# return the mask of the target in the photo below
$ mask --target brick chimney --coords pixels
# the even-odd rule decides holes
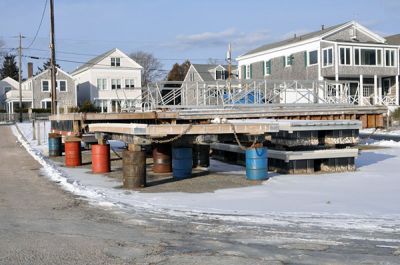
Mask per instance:
[[[27,66],[28,78],[31,78],[33,75],[33,64],[32,62],[28,62]]]

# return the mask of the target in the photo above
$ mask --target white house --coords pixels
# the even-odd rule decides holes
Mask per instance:
[[[137,109],[141,107],[141,83],[142,67],[119,49],[115,48],[90,60],[71,73],[77,86],[78,102],[80,106],[85,100],[89,100],[101,108],[101,112],[117,112]]]
[[[4,109],[3,110],[7,107],[5,106],[6,100],[6,93],[11,90],[16,90],[19,88],[19,84],[17,81],[10,77],[3,78],[5,79],[0,80],[0,109]]]

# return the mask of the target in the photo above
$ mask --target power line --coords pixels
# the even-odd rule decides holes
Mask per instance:
[[[195,61],[202,61],[211,59],[214,60],[221,61],[221,62],[226,60],[223,59],[213,58],[209,57],[209,58],[169,58],[156,58],[157,60],[164,61],[182,61],[186,60]],[[76,55],[83,56],[97,57],[99,54],[80,53],[67,51],[61,51],[57,50],[57,53],[64,54]],[[49,51],[45,49],[29,48],[31,50],[47,52]]]
[[[45,4],[43,9],[40,22],[37,30],[33,39],[30,44],[29,44],[27,48],[30,48],[34,43],[35,42],[39,32],[41,28],[44,17],[44,16],[46,9],[48,1],[49,0],[45,0]]]

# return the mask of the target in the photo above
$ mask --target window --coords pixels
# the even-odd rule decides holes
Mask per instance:
[[[120,89],[121,87],[121,80],[119,79],[111,79],[111,89]]]
[[[50,90],[49,81],[47,80],[42,80],[42,84],[41,82],[42,88],[42,92],[49,92]]]
[[[309,65],[313,65],[318,64],[318,51],[316,50],[312,51],[310,51],[309,54]]]
[[[65,80],[57,80],[56,87],[60,89],[58,90],[61,92],[66,92],[67,90],[67,81]]]
[[[41,100],[41,108],[44,109],[51,109],[51,101],[47,100],[43,100],[42,102]]]
[[[340,47],[340,52],[339,56],[340,60],[340,65],[351,65],[351,48],[349,47]]]
[[[194,82],[195,78],[195,73],[194,72],[190,72],[189,75],[189,81]]]
[[[135,87],[134,83],[134,79],[125,79],[125,88],[133,88]]]
[[[107,87],[107,79],[97,79],[97,88],[100,90],[105,90]]]
[[[267,61],[265,63],[265,75],[270,75],[271,73],[271,60]]]
[[[226,75],[225,72],[225,70],[216,70],[216,80],[224,80]]]
[[[8,87],[8,86],[4,88],[4,93],[6,93],[11,90],[11,87]]]
[[[333,65],[333,49],[331,48],[326,48],[328,49],[323,49],[323,66],[325,66],[325,67]]]
[[[382,50],[380,49],[375,49],[371,48],[367,49],[361,48],[355,48],[354,51],[355,65],[367,66],[371,66],[382,65]]]
[[[111,66],[119,67],[120,65],[120,58],[118,57],[111,57]]]
[[[395,66],[395,50],[385,50],[385,66]]]
[[[284,66],[292,66],[293,62],[293,57],[294,59],[293,55],[290,55],[286,57],[286,65]]]

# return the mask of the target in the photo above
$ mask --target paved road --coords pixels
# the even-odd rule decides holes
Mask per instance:
[[[18,144],[9,127],[0,126],[0,162],[0,264],[233,264],[400,264],[399,233],[365,233],[357,231],[326,230],[316,227],[301,229],[294,224],[286,226],[272,226],[243,224],[185,217],[180,218],[141,212],[117,214],[88,205],[85,201],[64,191],[41,175],[40,165]]]

